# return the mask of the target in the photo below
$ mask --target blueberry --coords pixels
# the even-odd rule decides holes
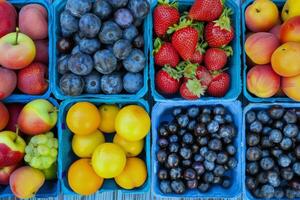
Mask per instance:
[[[283,137],[282,132],[280,130],[276,129],[272,129],[269,136],[269,140],[274,143],[278,143],[277,144],[281,142]]]
[[[182,147],[179,151],[180,156],[184,159],[190,159],[192,155],[192,153],[191,149],[190,149],[186,147]]]
[[[224,117],[226,123],[232,123],[233,122],[233,118],[232,118],[231,114],[226,114]]]
[[[165,123],[161,123],[159,127],[159,130],[158,131],[160,136],[165,137],[163,136],[168,136],[169,134],[167,127],[167,124]]]
[[[202,156],[199,154],[194,154],[194,158],[193,156],[194,160],[194,161],[198,162],[196,161],[202,161],[200,162],[204,161],[204,156]]]
[[[192,161],[189,159],[185,160],[181,160],[183,161],[181,163],[183,167],[190,167],[192,165]]]
[[[232,169],[236,168],[237,164],[237,160],[233,157],[232,157],[228,160],[227,165],[229,169]]]
[[[257,190],[256,188],[253,192],[253,195],[258,198],[262,198],[261,192],[259,188]]]
[[[263,172],[265,171],[261,172],[257,175],[257,181],[262,184],[266,184],[268,181],[267,176],[267,172]]]
[[[267,185],[263,185],[261,189],[261,194],[264,198],[268,198],[269,199],[274,197],[274,195],[275,191],[273,186],[266,184]]]
[[[274,106],[272,107],[268,110],[269,114],[272,119],[279,119],[283,116],[284,112],[284,108],[281,106]]]
[[[66,10],[70,11],[72,14],[73,15],[77,17],[80,17],[91,10],[92,6],[92,2],[91,1],[83,0],[68,0],[66,4]]]
[[[262,158],[260,161],[260,165],[263,170],[269,170],[273,168],[274,166],[274,161],[273,159],[269,157],[264,157],[266,158]]]
[[[110,16],[112,12],[112,8],[110,4],[105,0],[96,0],[93,5],[93,13],[97,15],[101,20],[109,18],[109,16]]]
[[[225,106],[219,105],[215,106],[213,108],[213,114],[218,115],[225,115],[226,111],[224,107]]]
[[[216,163],[221,165],[227,163],[228,159],[228,154],[224,152],[221,152],[217,154],[217,156]]]
[[[274,145],[273,144],[270,140],[268,136],[263,136],[261,139],[261,147],[264,148],[270,148]]]
[[[101,42],[101,43],[106,44],[113,44],[120,39],[121,39],[123,33],[122,32],[121,28],[114,22],[110,21],[105,21],[102,26],[99,34],[99,38]]]
[[[72,49],[71,54],[72,55],[79,53],[81,53],[79,45],[76,46]]]
[[[210,188],[210,184],[208,183],[203,183],[203,182],[199,184],[198,189],[199,191],[203,193],[208,191]]]
[[[251,161],[255,161],[260,160],[260,159],[262,155],[262,151],[257,147],[252,147],[248,148],[246,152],[246,156],[247,160]]]
[[[269,150],[264,149],[263,151],[262,149],[262,157],[264,158],[265,157],[269,157],[271,155],[269,151]]]
[[[222,150],[222,144],[221,140],[217,139],[213,139],[209,141],[208,146],[211,150],[216,150],[214,151],[221,150]]]
[[[183,109],[179,107],[175,107],[177,108],[174,108],[172,112],[173,116],[177,117],[179,115],[183,113]]]
[[[281,130],[283,129],[284,125],[283,121],[278,120],[273,123],[274,128]]]
[[[264,129],[262,131],[263,135],[269,135],[269,132],[273,129],[270,127],[266,126],[262,128]]]
[[[170,153],[177,153],[179,151],[180,145],[177,143],[170,143],[168,147]]]
[[[284,135],[288,137],[292,138],[296,137],[299,131],[298,126],[295,124],[288,124],[284,127],[283,131]]]
[[[178,124],[173,121],[168,124],[168,129],[170,133],[175,134],[177,133],[179,128]],[[169,138],[170,140],[170,142],[179,142],[178,141],[178,136],[176,135],[172,137],[174,137],[176,136],[176,140],[173,140],[171,141],[171,138]]]
[[[101,21],[96,15],[91,13],[87,13],[80,18],[79,23],[79,27],[80,31],[83,35],[85,37],[89,38],[93,38],[97,36],[100,30],[101,26]]]
[[[169,178],[168,171],[165,169],[160,169],[158,172],[158,178],[161,180],[167,180]]]
[[[164,150],[159,150],[156,155],[158,161],[163,164],[165,161],[166,163],[167,157],[168,156],[166,151]]]
[[[123,78],[123,80],[124,90],[129,93],[138,93],[136,92],[140,91],[144,84],[143,79],[143,75],[139,73],[135,73],[127,72]]]
[[[197,136],[203,136],[207,135],[208,132],[207,131],[205,124],[201,123],[199,124],[197,124],[194,130],[194,135]]]
[[[198,187],[198,180],[196,179],[192,179],[194,180],[190,180],[186,181],[187,188],[190,189],[194,189]]]
[[[260,142],[260,138],[259,134],[252,133],[248,133],[250,134],[247,134],[246,141],[248,146],[255,146],[259,144]]]
[[[77,53],[73,55],[72,54],[68,61],[68,69],[73,73],[77,75],[82,75],[84,76],[90,74],[93,69],[93,64],[94,66],[93,60],[89,55],[82,53]]]
[[[290,152],[287,154],[290,159],[291,159],[292,163],[295,163],[297,160],[296,155],[292,152]]]
[[[164,148],[168,147],[169,143],[167,139],[163,138],[160,138],[158,141],[158,145],[160,148]]]
[[[300,158],[300,145],[299,145],[295,148],[294,153],[295,151],[295,155],[299,160]]]
[[[214,179],[214,176],[212,172],[205,172],[202,178],[203,178],[203,181],[207,183],[212,183]]]
[[[231,144],[232,142],[232,138],[226,137],[224,138],[222,138],[223,143],[226,144]]]
[[[220,124],[224,124],[225,123],[225,119],[224,116],[220,115],[215,115],[214,118],[214,120],[218,122]]]
[[[211,162],[215,162],[213,161],[217,160],[218,155],[217,154],[216,152],[212,151],[207,151],[204,156],[206,158],[204,159]]]
[[[266,112],[268,111],[262,110],[258,112],[257,115],[257,119],[264,124],[268,123],[268,122],[270,119],[270,117],[268,113]]]
[[[294,173],[298,175],[299,177],[300,175],[300,162],[297,162],[293,164],[293,169]]]
[[[200,162],[194,162],[192,165],[192,167],[195,171],[198,176],[202,175],[205,171],[205,169],[202,163]]]
[[[187,126],[189,122],[189,118],[188,115],[184,114],[180,114],[182,115],[178,115],[176,118],[178,123],[178,125],[182,128],[188,127]]]
[[[101,88],[104,94],[117,94],[121,93],[121,92],[123,88],[122,78],[120,74],[118,73],[114,73],[107,75],[103,75],[101,79]]]
[[[178,136],[182,136],[188,131],[185,129],[179,129],[178,134],[177,132]]]
[[[108,0],[109,3],[115,8],[125,7],[127,5],[128,1],[129,0]]]
[[[194,130],[197,124],[197,121],[196,120],[193,120],[189,121],[189,122],[187,126],[187,130],[191,131],[195,131]]]
[[[208,151],[209,151],[207,147],[203,146],[205,147],[201,147],[199,151],[200,155],[204,157],[204,155],[205,157]]]
[[[229,188],[231,185],[230,179],[224,179],[222,185],[223,188]]]
[[[200,146],[204,146],[208,144],[208,138],[206,137],[197,137],[197,142]]]
[[[123,34],[123,38],[127,40],[132,41],[138,36],[138,31],[136,27],[137,26],[132,25],[131,24],[128,28],[124,29]]]
[[[183,194],[185,191],[185,187],[184,183],[180,180],[175,180],[171,182],[171,187],[174,193],[175,192],[177,194]]]
[[[270,171],[268,173],[268,181],[271,186],[276,187],[280,186],[281,180],[280,182],[280,178],[278,174],[278,173]]]
[[[82,35],[78,33],[77,33],[73,35],[73,40],[77,45],[79,43],[81,39],[83,39]]]
[[[132,48],[131,44],[129,40],[128,40],[123,39],[119,40],[114,44],[113,49],[114,54],[117,58],[122,60],[128,57],[132,49]]]
[[[235,137],[236,133],[235,127],[232,125],[223,125],[220,127],[219,134],[222,138],[231,138]]]
[[[215,163],[207,160],[204,161],[204,166],[207,171],[213,171],[215,168]]]
[[[78,22],[79,24],[79,20],[75,17],[69,12],[67,11],[63,11],[60,16],[60,26],[62,30],[64,36],[70,36],[74,33],[78,31],[79,27]]]
[[[67,73],[69,71],[68,66],[68,61],[70,56],[69,55],[65,55],[61,57],[60,57],[57,62],[57,69],[59,74],[63,75]]]
[[[225,172],[225,168],[221,165],[217,165],[214,170],[213,172],[215,176],[221,176],[222,177],[223,176]]]
[[[199,115],[200,111],[199,107],[195,106],[191,106],[193,107],[189,107],[187,110],[187,115],[191,118],[195,118]]]
[[[293,145],[293,141],[289,138],[286,137],[284,138],[283,139],[280,143],[280,145],[281,149],[286,150],[290,149]]]
[[[128,5],[128,7],[132,13],[135,18],[140,18],[142,19],[146,17],[150,10],[150,5],[147,0],[129,0]]]
[[[110,74],[114,71],[116,70],[117,66],[117,60],[116,58],[111,51],[104,49],[106,50],[101,50],[96,52],[94,55],[94,57],[95,69],[99,72],[103,74]]]
[[[237,151],[234,145],[227,145],[226,148],[227,153],[232,156],[236,154]]]
[[[206,124],[210,122],[211,121],[211,117],[210,114],[206,113],[203,113],[199,116],[198,121],[200,121],[202,123]]]
[[[259,166],[257,162],[249,162],[248,164],[247,162],[246,168],[246,172],[251,175],[254,175],[258,173],[259,171]]]
[[[293,179],[294,175],[294,173],[292,169],[288,167],[286,168],[282,168],[280,172],[281,177],[285,180],[289,180],[288,181]]]
[[[284,167],[288,167],[291,163],[291,159],[286,155],[281,155],[279,158],[278,162],[279,166]]]
[[[174,143],[179,141],[179,139],[177,135],[171,135],[169,138],[169,142],[171,143],[175,142]],[[172,127],[171,125],[173,124],[169,125]]]
[[[196,177],[196,171],[194,169],[190,168],[189,168],[185,170],[183,174],[183,178],[186,180],[194,180]]]
[[[263,127],[262,123],[260,121],[256,120],[250,124],[249,130],[254,133],[260,133],[262,131]]]
[[[86,76],[84,76],[84,80],[85,84],[84,91],[89,94],[99,94],[101,92],[101,88],[100,84],[101,76],[98,72],[94,71],[93,72]]]
[[[99,40],[97,39],[89,39],[86,38],[82,39],[79,43],[79,47],[81,52],[88,54],[93,54],[98,50],[99,50],[101,45],[100,44]]]
[[[168,165],[172,168],[177,167],[179,164],[179,160],[180,160],[178,156],[176,155],[178,154],[172,153],[168,155],[167,160]]]
[[[182,169],[178,167],[174,168],[172,168],[169,173],[171,181],[172,180],[180,179],[182,176]]]
[[[253,123],[256,119],[256,113],[253,111],[248,111],[246,114],[246,122],[249,124]]]
[[[143,70],[145,68],[146,64],[146,58],[144,54],[141,50],[137,49],[133,49],[129,55],[124,61],[123,59],[123,64],[125,69],[130,72],[139,72]]]
[[[59,84],[60,88],[65,95],[70,96],[76,96],[80,95],[83,91],[84,87],[84,80],[79,76],[78,76],[74,74],[68,73],[64,75],[63,75],[60,80]]]
[[[214,133],[218,132],[219,128],[220,127],[218,122],[214,120],[212,120],[212,121],[208,123],[207,128],[208,132],[210,133]]]
[[[283,198],[285,194],[283,190],[279,188],[277,188],[275,189],[274,198],[278,199],[282,199]]]
[[[246,180],[246,185],[249,190],[255,190],[253,189],[257,188],[258,184],[255,178],[251,177],[247,177]]]
[[[285,121],[285,122],[289,124],[290,123],[296,123],[297,121],[297,116],[294,110],[289,110],[284,114],[283,118]]]
[[[170,181],[164,180],[165,181],[161,181],[160,184],[160,190],[165,194],[173,192],[172,191],[171,185]]]
[[[117,10],[114,14],[114,21],[122,28],[127,28],[132,24],[134,19],[133,16],[129,10],[125,8],[121,8]]]
[[[134,38],[133,43],[132,43],[134,47],[139,49],[143,47],[144,45],[144,37],[142,35],[138,35],[138,36]]]

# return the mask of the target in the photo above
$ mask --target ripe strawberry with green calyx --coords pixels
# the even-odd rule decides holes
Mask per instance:
[[[174,26],[169,28],[167,32],[168,34],[172,34],[173,33],[171,40],[172,44],[179,54],[183,60],[190,60],[192,57],[196,49],[199,38],[199,34],[197,29],[192,26],[193,25],[192,20],[188,20],[185,16],[180,18],[180,23],[175,25]]]
[[[210,22],[211,21],[218,19],[222,13],[223,10],[224,0],[195,0],[195,1],[191,8],[189,12],[189,17],[194,20]]]
[[[220,71],[215,71],[211,74],[213,74],[213,79],[209,86],[207,90],[207,92],[210,96],[217,97],[221,97],[225,96],[229,89],[231,80],[230,79],[230,75],[222,70]]]
[[[189,100],[194,100],[199,98],[203,95],[205,94],[206,87],[201,85],[201,84],[200,80],[196,79],[189,79],[182,84],[180,88],[180,93],[182,97],[183,98]]]
[[[225,8],[221,16],[218,20],[211,22],[208,23],[205,28],[204,35],[205,39],[210,47],[222,47],[227,45],[233,40],[234,36],[234,30],[231,24],[230,16],[232,13],[231,9],[227,8]]]
[[[213,71],[222,69],[227,63],[228,57],[233,55],[233,51],[231,47],[229,46],[227,46],[223,48],[211,48],[207,50],[205,55],[204,58],[204,63],[208,70]]]
[[[169,66],[166,66],[164,67],[156,73],[155,83],[156,85],[157,90],[161,93],[165,95],[172,95],[177,93],[179,89],[180,85],[180,81],[182,76],[182,74],[175,69]]]
[[[153,15],[154,30],[157,36],[159,37],[163,37],[166,33],[169,27],[174,26],[172,25],[177,24],[180,18],[180,14],[178,10],[178,2],[176,1],[171,2],[173,3],[169,3],[169,0],[158,0],[158,4],[154,10]]]
[[[162,66],[169,65],[173,67],[176,67],[180,60],[180,58],[176,50],[171,43],[167,42],[163,42],[160,38],[156,38],[154,42],[154,49],[153,51],[155,64],[159,66]]]
[[[206,51],[205,48],[209,45],[205,42],[201,42],[203,43],[198,43],[197,47],[190,61],[193,63],[196,63],[201,64],[203,60],[204,55]]]

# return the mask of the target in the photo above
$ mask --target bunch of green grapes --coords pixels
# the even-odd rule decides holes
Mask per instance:
[[[26,146],[25,151],[25,155],[24,159],[31,167],[42,170],[47,169],[55,162],[56,162],[57,158],[58,151],[57,150],[58,146],[58,142],[56,138],[54,138],[54,134],[52,132],[48,132],[48,133],[37,135],[31,138],[29,144]]]

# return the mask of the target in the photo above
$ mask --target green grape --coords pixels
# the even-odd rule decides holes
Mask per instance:
[[[48,140],[47,136],[45,135],[39,135],[35,137],[39,137],[38,138],[37,144],[46,144]]]
[[[55,160],[50,157],[42,157],[41,160],[43,164],[42,169],[46,169],[50,167],[55,161]]]
[[[49,155],[50,151],[50,149],[45,145],[41,145],[37,147],[37,150],[38,154],[44,156]]]
[[[30,160],[29,165],[33,167],[34,168],[40,169],[40,168],[42,164],[42,162],[40,158],[38,157],[33,157],[31,161]]]
[[[24,156],[24,158],[25,162],[29,163],[30,162],[32,158],[31,155],[27,154]]]
[[[45,134],[48,138],[49,139],[54,137],[54,133],[53,132],[49,132]]]
[[[51,140],[50,138],[47,144],[47,145],[49,148],[53,148],[54,146],[52,138]]]
[[[33,147],[30,143],[27,147],[26,145],[25,152],[25,153],[30,154],[34,153],[33,152]]]
[[[55,138],[54,137],[53,143],[53,147],[57,149],[58,147],[58,140]]]
[[[51,149],[50,152],[51,157],[55,158],[56,159],[58,153],[56,149]]]

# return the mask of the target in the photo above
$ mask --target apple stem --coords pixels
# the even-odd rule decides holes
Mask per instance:
[[[20,31],[18,27],[16,29],[16,36],[15,45],[18,45],[18,41],[19,31]]]
[[[17,139],[19,134],[19,127],[20,126],[16,125],[16,136],[17,136],[14,140],[15,143]]]

